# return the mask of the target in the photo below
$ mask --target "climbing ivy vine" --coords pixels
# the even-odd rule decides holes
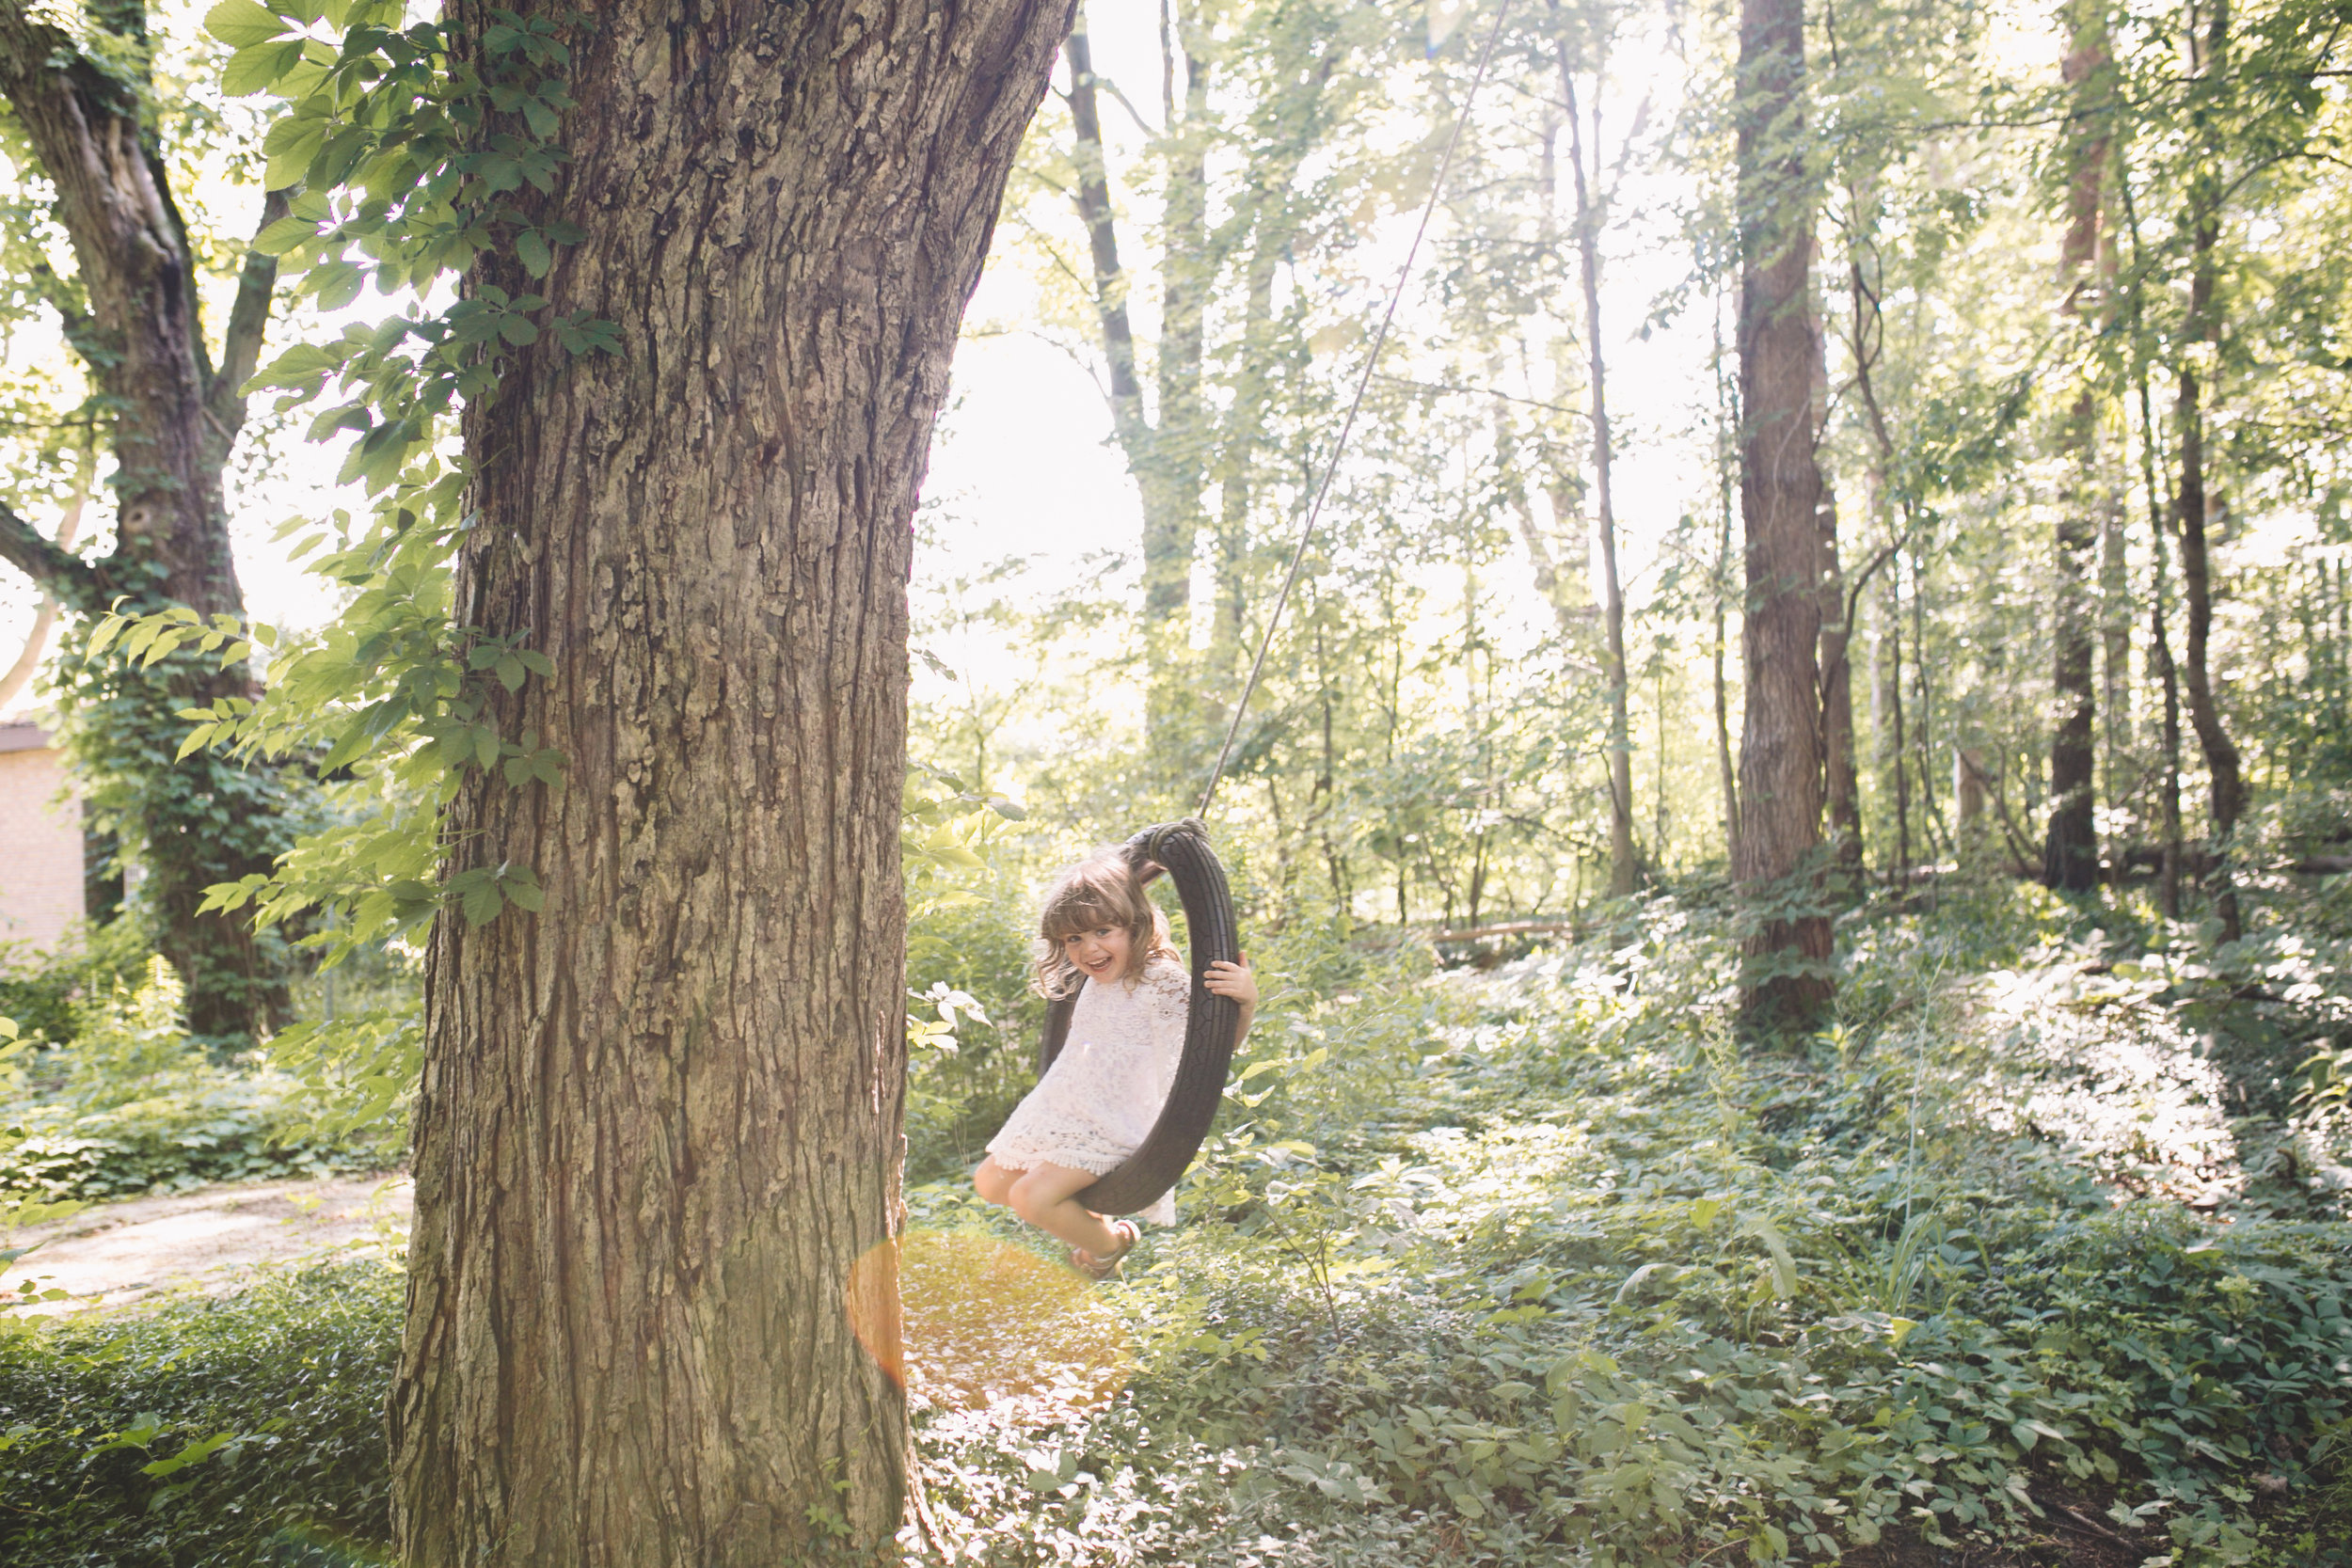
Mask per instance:
[[[550,314],[543,297],[464,281],[485,253],[509,254],[531,278],[544,277],[577,229],[525,218],[511,198],[526,185],[549,192],[565,155],[554,139],[568,99],[565,27],[503,12],[476,39],[437,21],[405,24],[393,0],[332,0],[320,4],[223,0],[206,17],[210,33],[231,46],[224,82],[232,94],[272,93],[285,102],[264,138],[267,186],[290,193],[287,214],[255,239],[320,312],[347,312],[369,294],[401,302],[378,321],[351,321],[336,336],[292,345],[260,372],[253,387],[278,390],[278,412],[312,407],[310,439],[354,437],[338,481],[361,485],[369,508],[288,521],[277,536],[353,596],[319,637],[288,640],[270,626],[178,610],[105,618],[91,649],[149,665],[183,648],[230,661],[267,652],[267,692],[183,710],[183,757],[205,747],[272,758],[300,757],[329,780],[344,810],[340,824],[303,838],[272,872],[212,888],[207,908],[251,909],[263,927],[312,911],[326,917],[310,938],[332,963],[360,945],[417,934],[445,902],[479,925],[509,906],[536,910],[541,896],[530,867],[501,864],[439,880],[439,812],[469,773],[490,770],[516,787],[562,785],[562,758],[532,734],[502,734],[488,698],[553,669],[540,652],[455,625],[450,594],[453,558],[469,529],[466,463],[452,451],[453,420],[466,400],[495,384],[510,353],[549,333],[575,356],[616,348],[611,324]]]

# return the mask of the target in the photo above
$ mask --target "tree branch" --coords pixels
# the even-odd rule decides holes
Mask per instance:
[[[269,320],[278,265],[276,258],[248,248],[226,327],[220,364],[210,379],[205,391],[204,407],[210,428],[207,444],[217,449],[206,455],[215,463],[225,462],[229,447],[246,418],[247,401],[243,388],[257,368]],[[259,229],[264,230],[287,214],[288,197],[283,191],[265,195]]]
[[[56,598],[44,593],[40,601],[34,622],[18,658],[7,672],[0,674],[0,708],[4,708],[30,680],[40,665],[57,615],[58,604]],[[72,497],[56,529],[56,543],[60,550],[69,550],[74,542],[96,474],[97,460],[93,443],[86,442],[82,448]]]
[[[74,611],[90,612],[103,609],[110,596],[104,571],[56,543],[5,504],[0,504],[0,557],[34,580],[50,596]]]

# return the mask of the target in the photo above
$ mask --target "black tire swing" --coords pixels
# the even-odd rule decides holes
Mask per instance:
[[[1429,191],[1421,220],[1391,292],[1352,402],[1326,466],[1218,756],[1194,817],[1146,829],[1129,840],[1123,851],[1140,878],[1149,881],[1156,866],[1170,875],[1184,907],[1189,933],[1191,989],[1186,1035],[1174,1085],[1148,1137],[1122,1164],[1073,1196],[1098,1214],[1130,1214],[1147,1208],[1172,1188],[1191,1163],[1220,1105],[1239,1022],[1238,1004],[1207,990],[1202,978],[1210,963],[1239,958],[1236,926],[1224,870],[1210,847],[1204,821],[1318,521],[1471,110],[1494,56],[1513,0],[1502,0]],[[1039,1051],[1038,1069],[1041,1080],[1066,1044],[1077,990],[1048,1006]]]
[[[1226,876],[1198,818],[1147,828],[1127,842],[1123,852],[1139,878],[1147,881],[1164,868],[1182,901],[1188,931],[1191,992],[1184,1047],[1174,1084],[1146,1141],[1117,1167],[1075,1196],[1081,1204],[1100,1214],[1127,1214],[1143,1211],[1172,1188],[1186,1169],[1213,1124],[1225,1087],[1239,1022],[1239,1004],[1207,990],[1202,978],[1211,964],[1239,958],[1237,928]],[[1039,1050],[1038,1070],[1041,1080],[1065,1046],[1081,981],[1069,994],[1049,1003]]]

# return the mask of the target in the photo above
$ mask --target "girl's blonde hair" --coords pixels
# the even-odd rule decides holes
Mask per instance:
[[[1145,883],[1161,873],[1159,866],[1147,864],[1140,873],[1120,847],[1100,849],[1060,874],[1046,893],[1040,921],[1035,984],[1041,995],[1058,1000],[1073,993],[1084,977],[1063,952],[1063,938],[1106,927],[1124,928],[1130,939],[1130,961],[1121,980],[1138,977],[1152,958],[1178,958],[1166,916],[1145,893]]]

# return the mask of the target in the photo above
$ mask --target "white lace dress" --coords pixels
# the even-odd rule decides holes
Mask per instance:
[[[1084,985],[1076,1000],[1065,1046],[1038,1085],[1025,1097],[986,1148],[1001,1167],[1024,1170],[1043,1163],[1104,1174],[1114,1168],[1145,1141],[1172,1086],[1183,1052],[1191,985],[1185,967],[1166,957],[1150,959],[1142,974],[1132,981]],[[1172,1191],[1138,1216],[1156,1224],[1175,1223]]]

